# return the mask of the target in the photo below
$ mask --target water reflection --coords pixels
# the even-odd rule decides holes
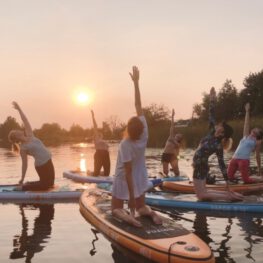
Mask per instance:
[[[247,263],[248,262],[263,262],[262,257],[262,252],[259,248],[263,241],[263,223],[261,214],[238,213],[210,211],[195,211],[193,215],[181,209],[181,215],[193,217],[194,221],[192,225],[193,232],[212,248],[212,250],[218,263],[236,262],[240,263],[241,262]],[[185,221],[181,220],[182,224],[186,226]],[[237,261],[233,259],[237,257]],[[191,227],[185,227],[190,229]]]
[[[20,213],[22,218],[21,225],[22,229],[20,234],[15,235],[13,241],[13,250],[10,254],[10,259],[14,259],[25,258],[25,262],[30,263],[35,254],[41,252],[45,247],[46,240],[50,237],[52,228],[51,226],[51,222],[54,218],[54,204],[35,204],[31,205],[27,204],[19,204]],[[39,215],[34,219],[33,233],[30,235],[28,234],[29,230],[29,222],[26,215],[26,210],[39,210]]]

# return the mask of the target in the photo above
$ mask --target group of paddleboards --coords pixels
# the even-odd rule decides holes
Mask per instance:
[[[179,152],[184,135],[176,132],[174,122],[174,109],[172,113],[170,132],[161,159],[163,178],[149,181],[145,161],[145,153],[148,137],[148,128],[146,119],[143,113],[139,84],[139,71],[137,67],[133,67],[130,76],[134,86],[134,94],[136,115],[128,121],[124,138],[119,145],[116,166],[114,176],[110,176],[110,161],[109,146],[98,129],[93,110],[91,113],[94,131],[93,139],[95,148],[94,161],[94,172],[89,174],[71,171],[64,171],[64,177],[83,183],[101,183],[109,185],[109,189],[92,188],[83,192],[75,190],[72,195],[54,186],[55,174],[51,154],[40,140],[35,137],[29,122],[18,104],[14,101],[13,106],[19,113],[24,125],[24,131],[16,130],[9,131],[9,139],[16,150],[20,152],[22,160],[22,175],[18,185],[8,187],[0,185],[0,198],[4,199],[8,195],[10,199],[15,200],[20,198],[40,200],[52,198],[77,198],[81,195],[79,203],[81,213],[85,218],[108,238],[148,258],[158,262],[214,262],[214,257],[209,247],[196,236],[171,220],[154,211],[149,205],[168,207],[180,207],[190,209],[207,209],[229,211],[263,212],[260,198],[255,197],[245,198],[240,192],[259,190],[263,189],[263,183],[257,183],[249,177],[249,159],[252,151],[256,150],[259,177],[261,168],[260,149],[263,133],[258,127],[249,131],[249,103],[245,107],[246,112],[243,137],[227,169],[224,161],[223,150],[229,146],[233,130],[226,122],[215,124],[215,108],[216,94],[213,87],[210,91],[209,120],[209,133],[201,140],[193,158],[193,183],[184,176],[180,176],[178,161],[179,157]],[[209,175],[209,168],[208,159],[213,154],[217,155],[219,166],[226,182],[224,186],[220,185],[207,186],[206,181]],[[24,183],[27,166],[27,155],[33,156],[39,181],[28,183]],[[235,185],[230,185],[229,181],[233,180],[238,169],[244,182],[253,184]],[[161,184],[165,191],[158,190],[147,192],[151,188]],[[175,176],[169,179],[169,167],[170,165]],[[179,194],[177,192],[195,193],[191,195]],[[103,168],[103,176],[100,175]]]

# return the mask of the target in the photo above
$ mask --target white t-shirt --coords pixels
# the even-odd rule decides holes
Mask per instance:
[[[145,163],[145,150],[147,145],[148,135],[148,129],[146,120],[144,116],[137,117],[142,121],[144,127],[143,132],[139,140],[133,141],[129,139],[123,139],[120,144],[119,147],[114,180],[112,193],[114,197],[124,200],[129,200],[129,192],[125,172],[124,163],[131,162],[132,164],[132,174],[134,190],[134,197],[137,198],[143,194],[147,190],[148,182],[148,178],[147,171]]]
[[[35,165],[36,167],[40,166],[44,164],[50,159],[51,159],[51,154],[41,141],[37,138],[36,137],[32,137],[32,138],[29,142],[23,143],[21,145],[21,150],[25,151],[27,154],[32,156],[35,160]]]

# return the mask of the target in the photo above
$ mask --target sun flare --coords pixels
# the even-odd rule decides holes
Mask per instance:
[[[90,104],[92,95],[91,97],[91,93],[85,90],[86,91],[81,90],[83,91],[75,91],[74,94],[75,92],[74,99],[76,104],[81,106],[85,106],[89,104]]]

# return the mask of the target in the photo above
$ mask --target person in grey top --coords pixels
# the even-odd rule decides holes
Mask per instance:
[[[11,130],[8,136],[9,140],[12,144],[14,151],[19,152],[22,160],[22,175],[17,190],[32,190],[30,191],[46,190],[54,185],[55,172],[51,157],[51,154],[48,150],[40,140],[34,136],[33,131],[29,122],[23,111],[17,103],[13,101],[13,107],[18,111],[24,126],[24,131],[20,130]],[[40,179],[39,181],[24,183],[26,173],[28,164],[28,155],[32,156],[35,161],[35,168],[37,172]]]

